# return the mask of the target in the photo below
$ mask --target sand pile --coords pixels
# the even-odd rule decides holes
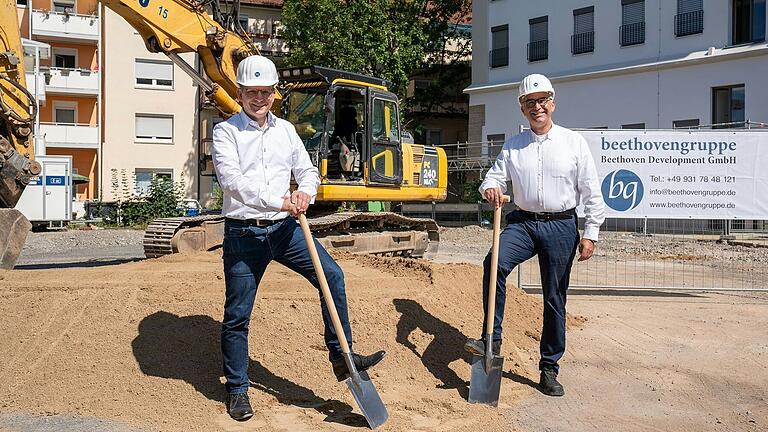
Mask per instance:
[[[251,325],[250,348],[251,401],[258,414],[247,423],[234,423],[224,411],[219,336],[224,287],[221,258],[214,253],[185,256],[176,255],[115,266],[8,272],[0,284],[0,413],[28,412],[46,415],[63,414],[101,417],[148,430],[175,431],[243,430],[348,430],[366,425],[346,387],[334,381],[322,337],[322,324],[317,291],[301,277],[274,263],[262,281]],[[477,337],[481,329],[481,268],[470,264],[435,264],[431,262],[339,254],[338,259],[345,272],[356,351],[366,353],[385,348],[390,355],[370,374],[391,414],[384,431],[439,430],[510,430],[501,410],[467,404],[469,366],[462,346],[467,336]],[[525,350],[535,349],[541,324],[541,302],[510,285],[505,324],[505,377],[501,396],[502,406],[531,391],[530,382],[537,379],[537,371],[523,367],[531,362]]]

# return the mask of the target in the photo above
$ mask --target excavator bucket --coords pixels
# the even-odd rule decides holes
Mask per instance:
[[[20,254],[28,233],[32,226],[25,216],[17,210],[13,209],[0,209],[0,270],[9,270],[13,268]]]

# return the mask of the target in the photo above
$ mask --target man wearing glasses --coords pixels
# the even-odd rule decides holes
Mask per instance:
[[[319,290],[319,283],[300,226],[293,217],[305,212],[315,196],[320,181],[317,168],[313,166],[304,145],[292,124],[275,116],[270,110],[274,102],[278,76],[274,63],[265,57],[251,56],[239,62],[236,79],[242,111],[214,128],[212,154],[218,181],[224,194],[222,213],[226,218],[223,252],[226,291],[221,340],[228,412],[233,419],[244,422],[254,415],[248,398],[249,380],[248,329],[259,283],[269,263],[274,260],[299,273]],[[322,246],[314,240],[345,335],[351,346],[352,338],[348,315],[343,272]],[[321,301],[325,343],[328,349],[333,371],[339,381],[346,379],[349,373],[325,303]],[[358,371],[368,370],[384,358],[384,350],[368,356],[351,354]],[[299,187],[290,193],[291,174]]]
[[[487,201],[497,207],[503,205],[502,198],[507,189],[507,181],[511,182],[514,202],[519,209],[507,215],[507,226],[500,235],[493,331],[492,350],[495,355],[500,353],[507,278],[514,267],[538,254],[544,301],[543,325],[540,343],[540,392],[552,396],[564,396],[563,386],[556,380],[559,370],[558,362],[565,352],[566,296],[572,262],[578,249],[580,262],[592,257],[600,226],[604,220],[604,205],[594,161],[584,138],[575,132],[554,124],[551,117],[556,107],[555,92],[549,80],[541,74],[532,74],[523,79],[519,87],[519,100],[521,111],[528,121],[531,128],[507,140],[479,189]],[[468,339],[464,349],[478,355],[484,355],[486,341],[482,339]],[[583,239],[579,239],[575,206],[584,203],[585,225]],[[483,297],[485,311],[489,286],[490,251],[484,262]]]

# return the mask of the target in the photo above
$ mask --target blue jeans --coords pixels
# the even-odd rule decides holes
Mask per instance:
[[[225,233],[223,246],[226,293],[221,339],[223,359],[223,370],[227,381],[225,387],[229,394],[246,392],[249,386],[248,369],[249,364],[248,345],[248,328],[258,286],[268,265],[273,259],[303,276],[319,290],[319,284],[301,228],[295,219],[287,218],[268,227],[253,226],[231,219],[225,220]],[[351,349],[352,335],[349,323],[343,272],[322,246],[314,240],[325,275],[347,340]],[[321,306],[324,325],[324,338],[331,361],[343,358],[341,348],[321,293]]]
[[[544,303],[543,318],[543,326],[540,343],[541,357],[538,368],[550,367],[558,370],[558,362],[565,351],[565,336],[566,292],[569,283],[571,267],[579,240],[576,216],[566,219],[542,221],[535,220],[518,211],[514,211],[507,216],[508,225],[500,234],[493,333],[493,340],[502,340],[502,325],[506,296],[506,279],[515,267],[538,254]],[[487,311],[487,300],[489,287],[491,254],[489,252],[484,261],[483,296],[484,311]],[[485,335],[486,320],[485,313],[482,334]]]

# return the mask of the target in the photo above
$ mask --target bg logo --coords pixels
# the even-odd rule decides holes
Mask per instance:
[[[634,172],[622,169],[611,172],[604,178],[601,189],[605,203],[611,208],[617,211],[627,211],[635,208],[642,201],[644,190],[643,185],[640,178]]]
[[[138,0],[139,4],[143,7],[147,7],[149,5],[150,1],[151,0]]]

